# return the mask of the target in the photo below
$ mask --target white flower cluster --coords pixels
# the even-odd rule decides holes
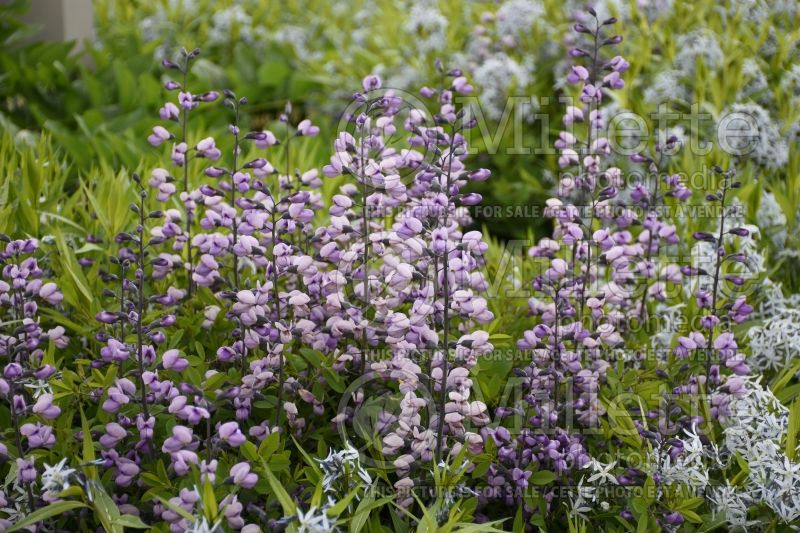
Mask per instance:
[[[29,512],[26,502],[27,496],[25,489],[21,484],[15,482],[12,486],[7,485],[4,490],[0,490],[0,513],[2,513],[9,524],[13,524],[25,518]],[[4,527],[3,519],[0,519],[0,528]]]
[[[781,91],[793,101],[800,100],[800,64],[795,64],[783,74],[780,84]]]
[[[674,458],[663,450],[657,449],[651,450],[648,463],[649,474],[653,475],[658,474],[665,485],[678,484],[684,485],[695,489],[699,492],[705,491],[709,486],[711,479],[711,469],[717,468],[723,465],[719,450],[714,445],[704,446],[699,434],[695,431],[684,430],[685,438],[680,439],[683,448],[683,452]]]
[[[668,453],[658,450],[651,451],[647,467],[651,475],[659,474],[665,485],[677,484],[693,488],[707,497],[715,516],[723,516],[732,531],[748,531],[755,526],[764,525],[747,519],[748,507],[763,504],[770,508],[781,521],[788,523],[800,518],[800,463],[789,459],[784,450],[785,437],[788,427],[788,411],[769,389],[764,389],[756,378],[735,378],[744,382],[729,406],[729,414],[721,420],[724,440],[719,448],[712,444],[704,444],[697,433],[688,430],[678,446],[684,449],[674,458]],[[743,482],[733,486],[728,482],[721,486],[715,486],[715,480],[727,478],[726,471],[738,465],[738,457],[748,464],[748,471]]]
[[[775,169],[785,166],[788,161],[789,151],[786,139],[783,138],[779,124],[772,120],[768,111],[763,107],[754,103],[739,103],[729,106],[721,115],[726,121],[726,126],[719,128],[719,141],[726,150],[732,150],[741,155],[768,169]]]
[[[734,269],[739,274],[749,278],[753,278],[766,271],[766,258],[762,255],[761,228],[757,225],[747,223],[745,216],[746,208],[738,198],[734,198],[730,205],[730,211],[725,220],[724,230],[728,232],[735,228],[745,228],[749,234],[743,237],[727,234],[726,245],[733,246],[747,257],[747,261]]]
[[[787,236],[787,218],[781,207],[775,198],[774,194],[768,191],[764,191],[761,197],[758,209],[756,215],[756,220],[759,226],[775,245],[779,249],[784,248]]]
[[[417,49],[423,54],[444,50],[447,45],[447,36],[448,20],[439,10],[434,0],[415,0],[410,7],[404,27],[405,31],[415,36]]]
[[[364,483],[368,485],[372,483],[371,477],[366,470],[360,464],[358,451],[349,446],[346,448],[336,452],[330,450],[328,456],[324,459],[317,459],[324,473],[323,482],[323,488],[325,492],[336,492],[338,488],[333,485],[340,480],[344,480],[347,485],[346,489],[350,490],[357,481],[356,476]],[[345,496],[345,494],[340,494],[340,496]]]
[[[478,96],[483,116],[493,120],[498,120],[502,118],[507,105],[514,105],[507,99],[512,96],[529,94],[528,87],[533,83],[535,66],[533,54],[520,55],[516,52],[522,45],[522,41],[532,34],[539,36],[550,33],[553,29],[542,24],[544,11],[543,4],[538,0],[505,0],[494,13],[487,11],[481,14],[481,23],[474,27],[465,51],[453,54],[452,63],[465,67],[472,75],[472,79],[480,89]],[[533,115],[527,107],[522,109],[518,108],[512,111],[525,113],[526,120],[531,120]],[[544,50],[539,57],[550,55],[550,50]]]
[[[667,358],[667,349],[672,345],[672,341],[674,337],[680,330],[682,323],[682,317],[686,307],[685,303],[669,306],[659,302],[656,307],[656,311],[655,316],[660,317],[659,327],[651,336],[650,340],[652,348],[665,359]]]
[[[570,504],[567,511],[573,516],[579,516],[587,519],[587,513],[598,507],[604,511],[608,509],[609,503],[602,500],[599,496],[602,488],[607,486],[618,485],[618,481],[612,471],[617,465],[616,461],[606,464],[593,458],[586,467],[589,471],[589,477],[582,476],[575,488],[575,494],[570,496]]]
[[[252,17],[248,14],[243,6],[239,4],[235,4],[225,9],[215,11],[210,20],[211,24],[208,34],[208,43],[216,45],[224,45],[229,43],[234,39],[244,43],[253,44],[256,40],[256,35],[257,31],[253,24]]]
[[[701,31],[697,30],[677,37],[677,47],[678,51],[675,58],[675,65],[684,75],[691,76],[695,73],[698,59],[702,59],[705,67],[711,70],[716,70],[723,66],[725,57],[715,33],[708,31]]]
[[[298,533],[330,533],[338,530],[327,514],[328,505],[320,508],[316,507],[312,507],[305,513],[300,509],[297,510],[297,529]]]
[[[611,17],[615,17],[621,20],[630,20],[631,16],[630,2],[626,0],[597,0],[588,3],[594,8],[600,21],[605,20]],[[575,2],[575,9],[581,9],[586,3]]]
[[[316,61],[323,57],[323,52],[310,46],[318,37],[314,28],[310,26],[304,26],[288,23],[280,26],[277,30],[272,33],[275,42],[291,46],[298,60],[303,63]]]
[[[731,17],[740,16],[749,21],[763,23],[769,18],[771,11],[767,0],[736,0],[729,3],[727,7],[727,13],[722,13]]]
[[[76,472],[76,470],[68,467],[67,462],[67,458],[63,458],[60,462],[53,466],[45,464],[45,469],[41,476],[42,484],[41,488],[42,492],[49,492],[56,495],[70,487],[70,479]]]
[[[724,421],[725,451],[732,457],[738,455],[747,462],[749,469],[747,480],[741,487],[737,487],[736,491],[743,502],[750,504],[764,503],[784,522],[788,523],[800,518],[800,463],[790,460],[784,450],[784,439],[788,426],[788,411],[769,389],[764,389],[756,380],[750,379],[745,382],[745,393],[730,403],[730,414]]]
[[[529,32],[533,26],[545,13],[545,9],[541,2],[534,0],[506,0],[497,11],[495,15],[497,33],[502,36],[510,36],[516,40],[522,38]]]
[[[689,91],[681,79],[682,73],[676,70],[662,70],[654,77],[652,83],[644,90],[644,97],[647,102],[656,104],[665,103],[674,100],[681,100],[688,101],[690,97]]]
[[[743,62],[742,69],[742,77],[746,80],[746,84],[742,87],[737,95],[737,100],[744,100],[752,98],[757,101],[768,101],[772,94],[768,92],[769,88],[769,83],[757,59],[753,58],[748,58]]]
[[[768,23],[770,18],[774,15],[778,20],[787,18],[791,20],[797,11],[798,6],[796,0],[734,0],[729,3],[725,15],[732,17],[741,16],[748,21],[762,23]],[[725,11],[722,7],[721,11]]]
[[[748,363],[753,368],[760,371],[783,368],[790,364],[792,359],[800,352],[800,309],[796,296],[786,299],[780,286],[766,280],[763,289],[764,298],[758,309],[758,317],[761,323],[749,329],[747,333],[752,354],[748,359]]]
[[[206,517],[197,517],[194,521],[185,531],[185,533],[222,533],[223,530],[219,522],[211,524]]]
[[[720,516],[724,516],[731,531],[740,532],[747,532],[748,529],[758,525],[758,521],[748,520],[748,508],[750,504],[747,498],[737,488],[732,486],[728,483],[724,486],[713,487],[707,496],[714,510],[715,515]]]
[[[478,65],[473,72],[474,80],[481,88],[479,99],[484,115],[494,120],[499,120],[503,115],[505,107],[508,103],[507,97],[511,95],[512,88],[522,89],[531,81],[529,74],[532,69],[532,65],[523,65],[507,54],[501,52],[492,55]]]
[[[691,267],[704,270],[710,273],[714,272],[717,258],[715,245],[707,241],[697,241],[692,246],[690,253]],[[686,276],[683,280],[684,295],[688,298],[693,297],[698,288],[709,288],[712,282],[707,276]]]

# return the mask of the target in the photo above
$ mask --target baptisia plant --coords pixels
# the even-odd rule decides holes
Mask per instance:
[[[706,201],[719,215],[702,221],[683,218],[672,209],[692,197],[676,170],[677,137],[668,136],[624,162],[608,138],[610,100],[620,95],[629,63],[611,51],[622,39],[610,32],[614,22],[591,10],[575,24],[565,87],[576,99],[566,108],[556,145],[563,174],[546,210],[555,230],[530,250],[534,293],[518,346],[523,362],[515,371],[520,394],[490,420],[477,363],[493,351],[492,316],[483,293],[489,287],[482,271],[493,258],[466,209],[483,201],[469,187],[490,177],[489,170],[471,167],[467,138],[475,122],[458,98],[475,92],[463,72],[437,64],[438,81],[414,95],[383,88],[379,76],[366,76],[333,141],[334,154],[324,169],[300,169],[320,129],[287,105],[266,130],[246,99],[230,90],[191,95],[188,85],[197,50],[163,66],[183,79],[165,85],[179,97],[159,110],[165,125],[153,129],[151,145],[172,144],[173,171],[155,168],[147,179],[132,176],[130,226],[119,234],[91,237],[90,244],[111,243],[105,257],[79,263],[105,281],[97,320],[78,341],[70,341],[63,326],[47,330],[51,318],[80,331],[62,311],[62,294],[50,278],[36,241],[6,239],[0,283],[0,464],[4,481],[0,495],[0,530],[24,520],[115,531],[123,527],[181,531],[381,529],[387,517],[397,529],[414,522],[451,530],[459,520],[488,522],[499,510],[515,530],[562,527],[600,518],[630,530],[678,530],[687,522],[719,520],[743,529],[795,522],[800,517],[796,432],[800,406],[788,411],[778,400],[792,396],[795,368],[784,369],[771,390],[750,376],[742,330],[752,314],[745,276],[754,244],[752,229],[732,210],[741,184],[733,171],[716,168]],[[197,131],[195,117],[213,105],[225,106],[227,134],[214,139]],[[694,230],[696,263],[685,264],[681,226]],[[691,326],[662,327],[652,319],[684,315]],[[497,14],[498,29],[510,26],[511,0]],[[82,279],[68,268],[68,246],[59,283]],[[493,523],[465,528],[491,531]]]
[[[0,493],[6,511],[12,511],[7,518],[15,521],[36,510],[42,500],[47,501],[49,494],[44,494],[38,487],[40,465],[36,464],[35,450],[47,450],[53,448],[57,439],[51,422],[59,418],[61,412],[48,381],[56,372],[53,352],[48,346],[62,349],[68,346],[69,340],[63,327],[57,326],[47,330],[43,328],[40,305],[58,309],[64,297],[56,284],[46,279],[44,270],[39,265],[39,243],[35,239],[11,240],[8,236],[0,234],[0,240],[6,244],[0,255],[2,274],[0,281],[0,306],[3,328],[0,338],[0,359],[3,363],[0,378],[0,399],[10,414],[10,423],[0,430],[0,461],[13,460],[12,472],[16,474],[10,484],[14,489],[7,494]],[[0,525],[4,530],[9,524],[6,519],[0,519]]]
[[[198,248],[206,253],[211,278],[207,286],[217,290],[217,296],[232,303],[226,315],[236,326],[232,332],[234,342],[217,348],[217,358],[224,364],[237,362],[243,370],[242,387],[232,396],[238,420],[248,419],[252,402],[267,387],[275,384],[277,403],[273,419],[261,425],[266,434],[280,426],[285,418],[297,433],[306,426],[294,402],[300,399],[319,412],[320,404],[313,394],[294,377],[287,376],[284,350],[289,346],[296,348],[303,344],[326,349],[325,333],[320,332],[321,314],[313,311],[318,301],[314,284],[317,268],[308,251],[308,242],[313,232],[313,211],[321,207],[320,195],[316,190],[322,185],[315,169],[303,173],[291,167],[290,148],[294,138],[316,136],[320,130],[306,118],[293,126],[290,122],[291,105],[287,106],[280,118],[285,130],[277,135],[269,131],[240,132],[240,109],[248,102],[225,90],[225,103],[234,110],[235,122],[228,127],[234,140],[230,169],[217,166],[206,169],[206,175],[217,179],[217,186],[205,185],[201,188],[205,212],[200,225],[208,232],[194,238]],[[282,144],[285,172],[278,171],[269,160],[261,156],[242,163],[243,147],[246,142],[260,149]],[[217,270],[226,256],[230,256],[229,276],[221,276]],[[218,305],[205,309],[209,322],[213,322],[219,312]],[[249,270],[255,276],[243,276],[241,269]]]
[[[424,88],[419,92],[423,99],[435,99],[437,109],[432,113],[418,98],[382,88],[380,79],[371,75],[363,81],[364,92],[354,96],[360,110],[350,116],[353,130],[340,133],[335,144],[337,152],[323,171],[330,176],[349,175],[356,181],[343,186],[331,209],[331,226],[317,232],[320,256],[335,265],[328,304],[337,311],[329,326],[343,338],[352,337],[356,342],[341,350],[338,361],[343,367],[350,364],[366,375],[365,389],[357,392],[355,406],[338,415],[335,423],[347,425],[369,402],[367,386],[378,391],[395,382],[401,397],[396,413],[384,410],[379,416],[377,432],[382,439],[382,454],[395,457],[393,464],[400,479],[395,484],[405,506],[413,501],[408,491],[419,481],[430,477],[430,461],[439,462],[467,447],[473,454],[482,450],[482,437],[467,425],[483,426],[489,421],[485,403],[470,399],[473,384],[469,372],[479,356],[493,350],[487,333],[473,328],[494,318],[479,293],[488,287],[480,271],[486,246],[478,231],[464,232],[461,228],[470,222],[463,207],[480,203],[480,196],[463,190],[472,181],[484,181],[490,174],[484,169],[470,170],[465,167],[467,148],[464,131],[476,125],[455,102],[455,95],[471,93],[472,88],[459,70],[446,71],[439,65],[443,83],[436,89]],[[407,134],[407,145],[398,147],[389,142],[397,135],[400,119]]]
[[[306,424],[294,402],[301,401],[318,417],[323,405],[296,376],[287,375],[283,346],[316,345],[319,324],[311,321],[311,297],[304,292],[316,271],[313,259],[302,251],[311,232],[312,208],[320,207],[316,171],[302,173],[292,170],[288,151],[294,137],[315,137],[320,130],[307,119],[291,126],[289,106],[279,120],[285,123],[285,173],[278,172],[265,157],[249,158],[244,146],[251,143],[257,151],[280,143],[271,131],[240,132],[241,112],[248,101],[225,89],[223,103],[233,111],[230,158],[208,138],[191,150],[177,145],[173,161],[184,170],[183,211],[170,207],[173,179],[162,169],[155,170],[149,184],[167,210],[150,210],[149,192],[135,175],[138,199],[130,208],[138,218],[135,231],[118,234],[119,254],[110,260],[118,273],[103,272],[104,279],[117,287],[105,291],[111,306],[96,317],[109,327],[96,338],[105,344],[93,368],[108,367],[114,383],[96,394],[109,418],[100,437],[104,467],[112,469],[117,487],[160,485],[167,475],[183,481],[180,499],[136,511],[136,515],[162,517],[174,531],[182,531],[193,523],[173,508],[177,505],[187,512],[201,512],[210,520],[221,513],[230,527],[241,529],[243,506],[233,492],[219,503],[202,500],[202,510],[194,509],[199,497],[190,483],[215,487],[218,471],[228,473],[220,482],[251,490],[260,478],[252,465],[254,444],[274,434],[268,449],[277,452],[277,430],[286,425],[299,437]],[[206,302],[204,328],[223,330],[229,341],[220,341],[216,364],[181,350],[180,335],[166,331],[197,301]],[[198,186],[185,168],[190,157],[220,161],[205,170],[206,177],[217,181]],[[265,402],[267,397],[278,398],[267,411],[260,407],[261,422],[251,422],[254,402]],[[183,259],[171,253],[187,247],[188,281],[174,269]],[[186,112],[217,93],[196,97],[181,93]],[[184,66],[164,63],[185,73],[199,50],[185,56]],[[186,115],[173,113],[167,104],[168,118],[179,120],[186,139]],[[159,481],[141,479],[142,471],[159,471]],[[235,451],[243,445],[248,451],[243,458]],[[197,342],[193,348],[203,354],[205,348]],[[186,295],[193,293],[193,299],[183,306]],[[161,425],[170,419],[178,424]],[[225,321],[219,321],[225,306]]]
[[[518,347],[530,356],[530,365],[517,369],[522,386],[522,403],[498,409],[497,417],[500,422],[515,415],[520,420],[519,432],[513,435],[502,425],[489,432],[498,448],[498,462],[489,469],[490,485],[495,488],[495,494],[509,503],[524,503],[524,515],[529,518],[536,512],[536,505],[526,491],[533,473],[542,470],[554,472],[558,484],[567,484],[591,461],[584,438],[577,427],[598,427],[598,419],[606,412],[597,392],[609,364],[605,359],[607,352],[623,343],[619,330],[621,315],[628,298],[622,288],[626,279],[625,269],[607,268],[603,263],[610,262],[625,251],[636,254],[630,243],[632,235],[624,229],[630,224],[629,213],[612,209],[622,184],[621,170],[611,165],[611,145],[603,135],[604,119],[601,107],[609,92],[625,86],[620,75],[628,69],[628,63],[620,56],[606,57],[606,51],[623,40],[620,36],[607,34],[615,19],[599,20],[592,10],[589,24],[575,23],[574,32],[587,37],[588,46],[571,48],[568,56],[586,63],[572,66],[566,80],[579,88],[576,104],[568,106],[563,121],[565,127],[554,146],[560,151],[559,164],[565,171],[559,185],[559,196],[547,202],[546,214],[555,220],[554,237],[543,239],[528,254],[544,265],[532,284],[536,295],[529,303],[531,313],[538,318],[538,324],[518,341]],[[544,492],[547,505],[555,505],[553,493]]]
[[[555,147],[561,152],[557,163],[564,169],[556,197],[547,202],[546,214],[556,219],[553,237],[541,240],[529,253],[543,267],[532,283],[536,296],[530,300],[531,313],[540,320],[518,343],[519,348],[531,354],[531,365],[517,370],[524,390],[523,403],[498,410],[499,420],[516,415],[520,420],[520,431],[516,436],[500,425],[490,432],[498,446],[498,463],[489,469],[490,482],[501,499],[524,504],[524,514],[536,523],[544,523],[536,508],[549,509],[560,503],[554,492],[545,490],[540,504],[528,489],[532,473],[547,469],[555,473],[555,486],[578,484],[578,499],[569,502],[579,515],[599,502],[595,484],[607,482],[624,485],[642,485],[648,476],[638,468],[629,468],[619,475],[614,473],[616,461],[605,465],[592,458],[584,430],[611,426],[612,433],[631,442],[648,437],[657,448],[678,429],[666,422],[654,432],[638,422],[627,429],[620,427],[617,401],[602,398],[600,388],[606,383],[610,360],[620,356],[637,368],[645,368],[650,358],[636,356],[641,350],[639,330],[646,333],[652,310],[683,297],[684,276],[696,273],[678,264],[680,246],[675,222],[664,214],[677,202],[685,202],[692,194],[678,175],[665,172],[679,144],[675,136],[657,141],[652,154],[636,153],[630,161],[646,166],[644,172],[632,174],[632,182],[614,163],[615,154],[604,130],[610,118],[602,107],[612,91],[625,87],[621,75],[630,67],[622,56],[609,57],[604,51],[622,41],[620,36],[607,34],[615,19],[601,20],[592,9],[572,29],[588,43],[577,42],[568,55],[585,63],[571,66],[566,82],[579,88],[576,105],[568,105]],[[656,371],[664,375],[670,357],[660,352]],[[658,520],[672,524],[679,518],[665,510]],[[737,306],[745,317],[749,309],[742,302]],[[698,420],[683,417],[683,428]],[[608,405],[616,412],[607,418]]]
[[[748,230],[731,224],[727,214],[732,192],[741,186],[730,172],[714,169],[720,175],[719,189],[706,198],[720,209],[714,232],[697,232],[694,238],[711,245],[710,264],[706,269],[680,263],[686,248],[680,246],[675,218],[666,215],[675,204],[692,196],[678,175],[667,172],[670,158],[679,146],[677,137],[657,141],[652,154],[638,152],[630,161],[646,167],[623,191],[623,171],[606,163],[613,157],[609,140],[602,136],[604,115],[600,107],[608,91],[624,87],[619,75],[629,67],[623,58],[602,59],[602,49],[622,41],[619,36],[607,37],[603,30],[615,20],[601,21],[591,9],[589,22],[577,23],[574,28],[578,34],[589,35],[590,47],[570,49],[570,57],[589,59],[588,66],[573,66],[566,81],[580,86],[579,106],[569,106],[563,123],[574,128],[560,133],[556,146],[561,152],[560,167],[577,169],[561,179],[558,198],[548,202],[548,213],[557,220],[553,239],[545,239],[531,250],[531,257],[548,259],[532,287],[544,296],[531,299],[531,310],[542,321],[517,344],[534,355],[530,368],[521,372],[530,393],[516,411],[523,414],[523,429],[516,439],[501,427],[492,432],[499,447],[500,466],[491,468],[492,482],[501,488],[506,481],[525,489],[532,471],[545,467],[557,473],[557,483],[566,483],[568,473],[580,478],[578,500],[572,500],[573,512],[584,513],[586,503],[600,501],[591,487],[583,493],[585,479],[623,485],[654,485],[661,507],[657,514],[647,515],[633,498],[623,499],[622,518],[671,528],[683,523],[684,516],[670,507],[676,492],[659,467],[633,465],[614,476],[615,462],[605,465],[589,459],[582,435],[569,433],[572,427],[597,427],[609,403],[597,393],[606,379],[608,354],[628,353],[628,365],[653,371],[675,387],[662,396],[640,398],[639,405],[627,406],[636,417],[634,435],[620,425],[617,402],[612,401],[611,429],[619,438],[649,443],[654,458],[665,457],[676,465],[689,445],[679,437],[685,431],[703,446],[713,446],[715,420],[724,419],[730,400],[744,393],[744,382],[735,376],[749,373],[732,331],[723,331],[727,325],[743,322],[752,311],[739,288],[746,283],[735,265],[746,264],[746,256],[731,249],[732,238],[748,236]],[[699,331],[676,331],[666,339],[672,351],[656,350],[655,365],[634,355],[642,350],[638,327],[649,335],[650,312],[684,300],[683,287],[692,287],[697,302]],[[574,124],[586,121],[585,135],[575,133]],[[513,414],[515,410],[501,409],[500,416]],[[514,491],[505,491],[506,500],[512,501]],[[581,474],[583,466],[591,466],[591,473]],[[723,284],[734,289],[723,294]],[[532,501],[525,512],[534,512]],[[546,503],[553,499],[545,492]]]

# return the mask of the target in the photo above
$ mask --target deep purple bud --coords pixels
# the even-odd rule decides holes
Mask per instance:
[[[43,380],[47,379],[56,373],[56,368],[51,365],[45,365],[34,372],[34,376],[38,379]]]
[[[215,91],[210,91],[196,97],[201,101],[206,102],[211,102],[216,101],[219,97],[219,93]]]
[[[227,170],[217,167],[211,166],[213,167],[208,167],[205,171],[205,173],[208,177],[217,178],[222,176],[227,173]]]
[[[492,172],[487,169],[482,169],[484,168],[473,171],[469,175],[469,180],[479,182],[486,181],[490,176]]]
[[[103,323],[110,324],[116,323],[119,319],[118,314],[107,311],[102,311],[96,315],[96,320]]]
[[[258,169],[262,168],[268,164],[267,160],[263,158],[259,158],[245,164],[243,168],[258,168]]]
[[[711,234],[707,232],[695,232],[692,237],[696,240],[702,241],[713,242],[717,239]]]
[[[675,511],[666,515],[665,518],[666,522],[671,525],[680,525],[684,522],[684,518],[680,512]]]

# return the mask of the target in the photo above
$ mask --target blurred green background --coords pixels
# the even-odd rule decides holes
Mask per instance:
[[[37,208],[54,216],[4,217],[1,230],[43,236],[56,219],[85,229],[87,194],[111,179],[138,171],[146,174],[160,163],[160,152],[147,145],[146,136],[157,120],[157,110],[167,98],[160,59],[175,57],[181,47],[203,49],[190,85],[203,90],[231,88],[251,101],[245,121],[247,128],[269,127],[290,100],[297,117],[309,117],[324,129],[318,142],[304,145],[303,161],[311,168],[327,162],[338,117],[365,74],[381,74],[385,86],[412,91],[436,79],[435,60],[440,59],[447,68],[462,68],[479,94],[481,124],[495,150],[476,137],[476,164],[492,169],[494,177],[481,186],[485,205],[515,208],[542,204],[552,193],[558,171],[553,155],[507,153],[515,145],[514,124],[518,121],[529,149],[549,145],[558,133],[562,108],[555,99],[563,94],[571,23],[587,4],[571,0],[455,1],[451,0],[293,1],[239,0],[94,0],[94,36],[80,42],[42,42],[29,22],[44,5],[40,2],[13,0],[0,6],[0,122],[4,155],[0,204],[7,214]],[[757,117],[765,138],[757,151],[737,164],[746,184],[739,197],[751,219],[762,227],[762,242],[780,281],[798,289],[798,198],[800,194],[800,159],[797,154],[800,112],[800,11],[795,0],[607,0],[592,2],[601,17],[615,16],[625,39],[619,49],[632,65],[625,89],[615,96],[610,109],[634,111],[654,127],[650,115],[659,103],[676,112],[688,112],[694,105],[712,118],[701,124],[700,138],[714,139],[716,120],[731,109],[744,109]],[[484,216],[475,221],[499,240],[521,239],[550,231],[542,219]],[[674,170],[692,174],[714,164],[729,165],[729,156],[716,148],[704,156],[686,152],[674,160]],[[524,107],[522,116],[503,116],[508,97],[550,97],[549,103]],[[194,125],[204,130],[203,121],[219,124],[223,106],[210,106]],[[686,134],[691,124],[679,120],[671,124],[671,133]]]

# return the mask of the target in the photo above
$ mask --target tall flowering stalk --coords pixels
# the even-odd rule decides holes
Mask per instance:
[[[716,228],[711,232],[700,231],[695,233],[694,238],[707,252],[710,257],[711,272],[701,267],[690,267],[685,270],[698,278],[694,295],[698,306],[704,313],[700,320],[701,331],[693,331],[688,338],[694,342],[682,341],[683,353],[702,354],[705,361],[705,370],[692,380],[698,385],[703,385],[706,392],[710,394],[720,385],[726,381],[722,371],[726,368],[736,375],[743,376],[749,374],[749,369],[739,348],[736,338],[730,327],[746,320],[753,310],[740,289],[747,281],[738,270],[747,270],[748,255],[735,250],[733,239],[747,237],[751,234],[748,229],[735,225],[736,218],[730,213],[735,207],[730,204],[731,192],[741,187],[733,168],[727,171],[715,166],[714,171],[719,177],[718,190],[707,194],[706,200],[718,208],[719,216]],[[722,407],[718,402],[728,402],[717,394],[711,397],[712,407]],[[723,286],[730,290],[723,293]]]
[[[359,362],[370,376],[387,385],[397,381],[401,395],[400,414],[382,414],[383,453],[398,456],[394,463],[400,478],[395,486],[404,493],[415,484],[410,472],[418,470],[416,462],[443,458],[446,451],[456,455],[463,445],[474,451],[481,447],[481,436],[467,429],[466,422],[482,425],[488,421],[485,404],[469,400],[472,382],[467,375],[479,356],[492,350],[487,333],[471,330],[473,326],[493,319],[484,299],[472,293],[487,288],[479,269],[486,246],[478,232],[462,233],[461,228],[470,221],[461,207],[479,202],[479,195],[461,192],[470,182],[488,179],[488,170],[468,170],[464,164],[467,152],[463,130],[475,125],[453,102],[454,93],[468,94],[472,89],[459,71],[441,72],[446,83],[438,91],[425,88],[420,92],[424,99],[436,97],[436,109],[433,113],[406,95],[382,89],[380,79],[373,75],[363,79],[364,92],[355,96],[364,109],[352,117],[356,135],[340,132],[335,145],[337,151],[324,171],[327,176],[352,175],[357,183],[344,185],[331,210],[331,227],[319,233],[320,256],[335,264],[334,275],[343,281],[328,298],[328,303],[338,306],[347,301],[347,288],[355,284],[354,294],[363,303],[338,307],[346,313],[330,321],[332,332],[345,338],[350,334],[362,340],[359,351],[345,350],[338,356],[341,364],[363,357],[366,346],[386,347],[388,358]],[[407,147],[387,143],[396,136],[398,118],[409,135]],[[341,413],[335,421],[344,424],[347,413]],[[425,406],[430,416],[426,421],[423,417]]]
[[[2,274],[0,280],[0,305],[4,326],[10,326],[9,333],[0,333],[0,356],[5,360],[0,378],[0,397],[7,401],[11,417],[11,426],[0,431],[0,458],[9,457],[9,451],[5,442],[14,443],[17,475],[15,483],[26,495],[28,512],[33,512],[38,504],[33,485],[37,479],[34,456],[29,453],[38,448],[51,449],[55,443],[53,427],[39,422],[57,419],[62,411],[54,402],[54,396],[47,381],[57,370],[45,361],[45,343],[49,340],[58,348],[64,348],[70,343],[63,327],[59,326],[47,331],[41,328],[39,312],[40,305],[59,306],[64,297],[55,283],[44,281],[44,272],[39,266],[36,255],[39,244],[35,239],[11,240],[5,235],[0,235],[0,241],[7,243],[0,255]],[[7,432],[12,432],[12,437],[7,439]],[[36,417],[32,422],[30,416]]]
[[[116,236],[116,240],[121,246],[130,243],[131,247],[122,246],[118,255],[110,261],[119,267],[119,275],[103,272],[103,278],[108,282],[119,282],[118,293],[106,288],[104,294],[119,303],[119,310],[104,310],[95,317],[100,323],[118,326],[117,336],[104,333],[97,334],[97,340],[107,344],[100,352],[101,359],[95,361],[96,368],[108,364],[121,364],[133,354],[135,358],[139,399],[143,420],[151,420],[145,376],[147,368],[154,362],[156,356],[155,347],[148,342],[160,343],[164,341],[163,333],[158,328],[170,326],[175,320],[175,316],[167,315],[146,323],[150,300],[146,294],[148,278],[146,271],[151,248],[163,242],[160,236],[147,237],[147,221],[164,217],[163,211],[148,211],[146,201],[148,194],[138,175],[134,175],[133,179],[137,189],[138,202],[130,204],[130,210],[137,216],[134,232],[123,232]],[[185,295],[184,291],[170,289],[168,294],[156,299],[167,305],[173,305]],[[108,411],[116,412],[120,403],[109,397]],[[129,340],[129,332],[135,336],[133,340]],[[155,260],[156,270],[161,263]],[[128,278],[133,269],[133,279]]]
[[[273,427],[280,427],[286,406],[283,400],[285,386],[285,345],[302,332],[309,332],[311,323],[307,319],[310,297],[298,289],[299,283],[308,284],[307,276],[314,273],[312,261],[294,241],[296,234],[307,239],[311,232],[312,206],[318,199],[304,188],[317,188],[320,184],[315,171],[295,176],[278,172],[266,158],[256,157],[237,168],[237,160],[241,147],[237,109],[247,101],[226,90],[226,100],[236,113],[238,122],[229,128],[234,136],[234,169],[210,167],[205,174],[217,178],[230,176],[230,181],[223,179],[219,182],[220,189],[230,191],[230,205],[218,202],[216,189],[209,187],[204,188],[206,215],[200,225],[207,228],[223,225],[231,227],[230,250],[235,264],[247,262],[264,274],[253,289],[243,288],[238,274],[233,277],[234,282],[230,296],[236,301],[228,315],[239,324],[234,335],[239,338],[232,346],[221,347],[217,353],[223,363],[238,357],[245,371],[248,351],[261,348],[269,357],[269,366],[276,369],[277,403]],[[307,120],[300,121],[294,133],[290,133],[289,116],[282,116],[280,120],[286,123],[287,136],[282,143],[288,147],[293,137],[317,135],[319,129]],[[252,131],[241,137],[241,141],[251,141],[261,150],[281,143],[271,131]],[[283,285],[293,288],[289,293],[281,293]],[[274,182],[269,186],[264,178],[274,177]],[[289,149],[284,152],[288,164]],[[228,297],[224,291],[219,295]]]
[[[547,260],[542,273],[533,280],[533,288],[540,295],[530,300],[531,312],[540,318],[540,323],[518,342],[518,347],[532,355],[530,366],[518,370],[525,390],[523,404],[514,409],[501,409],[498,415],[501,419],[516,412],[522,416],[522,429],[516,437],[501,427],[492,433],[499,448],[499,464],[491,468],[492,484],[498,488],[507,482],[517,490],[527,488],[532,468],[553,470],[560,478],[589,464],[589,458],[582,435],[573,433],[575,424],[593,428],[605,410],[598,397],[598,389],[608,366],[603,354],[621,344],[619,309],[628,306],[630,263],[602,268],[598,257],[611,264],[621,257],[635,255],[635,247],[625,246],[632,236],[623,229],[630,224],[629,212],[612,208],[623,184],[620,170],[606,162],[612,152],[608,139],[602,136],[604,121],[601,105],[608,92],[625,86],[620,76],[629,66],[621,56],[604,59],[604,50],[622,41],[619,35],[608,36],[606,31],[616,20],[601,20],[591,8],[588,22],[575,24],[574,32],[588,36],[588,46],[571,48],[568,56],[588,62],[571,67],[566,81],[579,87],[578,104],[568,106],[562,122],[566,127],[554,145],[560,152],[558,163],[565,171],[559,185],[559,197],[548,201],[545,213],[555,219],[556,227],[552,238],[544,239],[530,250],[530,256]],[[575,128],[583,121],[587,124],[582,138]]]
[[[171,159],[173,166],[181,168],[182,174],[180,200],[183,206],[182,218],[185,226],[175,242],[175,249],[180,250],[185,249],[185,265],[188,277],[186,285],[189,297],[193,294],[195,281],[192,245],[192,228],[197,197],[197,193],[193,191],[190,176],[189,162],[194,158],[218,159],[221,154],[212,137],[203,138],[191,150],[189,143],[189,113],[201,103],[214,102],[220,96],[215,90],[199,94],[193,94],[189,91],[188,82],[191,64],[200,55],[200,49],[194,49],[191,53],[182,48],[181,53],[182,60],[181,64],[166,59],[162,61],[162,65],[166,70],[177,70],[182,77],[182,84],[170,79],[163,84],[168,91],[179,90],[177,104],[168,101],[159,111],[160,119],[179,123],[179,138],[162,126],[155,126],[147,140],[151,145],[158,146],[167,141],[173,140]],[[155,169],[150,184],[159,189],[159,200],[166,201],[177,191],[168,172],[163,169]]]

